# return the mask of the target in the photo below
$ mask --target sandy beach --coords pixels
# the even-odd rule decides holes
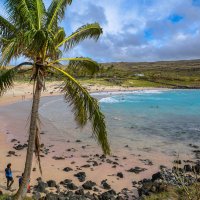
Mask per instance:
[[[22,98],[28,99],[32,98],[32,84],[27,83],[23,83],[15,82],[14,87],[7,91],[5,95],[3,95],[0,99],[0,105],[6,105],[22,100]],[[132,87],[112,86],[105,86],[99,85],[85,84],[84,87],[87,88],[90,93],[97,92],[105,92],[103,91],[110,92],[126,91],[143,90],[153,90],[151,89],[160,90],[168,90],[165,88],[161,88],[141,87]],[[61,93],[62,82],[55,81],[53,82],[47,82],[46,85],[46,91],[45,89],[42,93],[42,96],[49,96],[56,95],[60,95]]]
[[[200,0],[172,1],[145,0],[141,1],[121,0],[114,1],[34,0],[0,0],[0,163],[0,200],[147,200],[200,200],[200,53]]]
[[[131,152],[129,148],[125,147],[116,152],[112,150],[112,155],[105,158],[102,154],[101,150],[99,146],[91,147],[85,142],[80,141],[69,138],[66,138],[67,141],[65,146],[59,146],[59,143],[56,144],[48,139],[48,135],[42,133],[41,138],[41,143],[45,145],[42,148],[41,158],[43,171],[41,176],[36,159],[34,159],[33,166],[33,171],[31,177],[31,184],[32,186],[36,184],[36,179],[39,177],[46,181],[53,179],[58,183],[66,179],[71,179],[75,185],[80,186],[83,184],[73,175],[79,172],[86,172],[86,180],[91,180],[97,183],[97,187],[101,191],[105,191],[101,185],[101,181],[107,179],[107,183],[115,190],[119,192],[125,187],[134,193],[136,193],[136,188],[133,188],[132,181],[138,181],[144,178],[150,178],[152,174],[158,171],[160,164],[170,167],[172,166],[173,157],[165,156],[164,158],[162,152],[149,152],[148,148],[141,151]],[[18,189],[18,176],[20,176],[23,170],[24,166],[26,152],[26,148],[19,150],[14,149],[17,145],[26,143],[27,135],[27,130],[24,130],[20,137],[13,132],[9,132],[16,127],[12,127],[8,130],[6,125],[6,121],[1,121],[1,113],[0,115],[0,143],[1,147],[0,154],[1,158],[0,165],[0,189],[5,191],[6,181],[4,174],[4,170],[6,165],[11,162],[15,181],[13,188],[14,190]],[[17,102],[31,99],[32,85],[25,83],[16,83],[14,88],[7,92],[4,96],[0,98],[0,106],[5,106]],[[127,88],[115,86],[116,87],[111,87],[86,85],[86,86],[90,92],[110,91],[126,91],[150,89],[153,88]],[[42,93],[42,96],[60,95],[60,82],[52,82],[46,84],[47,90]],[[136,173],[128,172],[128,169],[139,167],[140,172]],[[62,170],[67,167],[71,168],[71,171],[67,172]],[[119,172],[123,174],[123,178],[117,175]],[[10,151],[15,151],[13,152],[7,153]]]

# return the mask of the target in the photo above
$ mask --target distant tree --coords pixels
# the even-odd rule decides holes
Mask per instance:
[[[112,71],[114,67],[113,63],[112,65],[110,65],[107,69],[107,71]]]

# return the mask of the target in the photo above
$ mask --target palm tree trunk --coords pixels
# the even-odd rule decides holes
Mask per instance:
[[[27,187],[29,182],[32,169],[32,164],[33,156],[35,148],[35,141],[37,128],[38,112],[40,99],[42,87],[38,79],[36,82],[36,86],[35,90],[33,94],[33,99],[31,115],[30,128],[29,133],[28,146],[25,165],[23,178],[22,183],[19,188],[19,189],[14,197],[15,200],[20,200],[24,198],[27,192]]]

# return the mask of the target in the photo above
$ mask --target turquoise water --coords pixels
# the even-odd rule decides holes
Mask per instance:
[[[118,149],[122,148],[126,145],[130,146],[132,150],[144,148],[150,148],[157,151],[167,152],[172,155],[175,150],[179,152],[187,152],[188,143],[200,144],[200,90],[167,90],[163,91],[157,90],[145,90],[143,91],[104,93],[93,94],[97,99],[98,97],[103,113],[105,114],[108,131],[111,143],[113,149]],[[73,120],[73,116],[69,107],[67,107],[62,97],[53,97],[49,98],[44,98],[40,112],[42,116],[50,121],[56,128],[57,141],[65,141],[68,136],[75,139],[79,138],[88,143],[94,144],[93,140],[90,138],[91,132],[89,126],[82,130],[77,127]]]
[[[189,143],[200,145],[200,90],[146,90],[142,91],[103,93],[92,94],[99,100],[102,111],[105,115],[108,132],[113,151],[124,149],[124,146],[129,145],[131,153],[139,149],[149,148],[157,152],[163,152],[171,155],[175,152],[188,153],[190,150],[188,146]],[[53,96],[51,97],[43,97],[41,101],[40,116],[42,123],[42,130],[46,132],[48,136],[47,139],[53,142],[60,142],[66,145],[67,139],[73,141],[80,139],[84,142],[96,148],[96,142],[90,137],[92,136],[90,125],[83,129],[79,128],[74,121],[73,115],[70,111],[71,109],[65,102],[62,96]],[[30,115],[31,101],[22,101],[9,106],[0,107],[0,121],[4,122],[4,129],[9,131],[14,134],[22,135],[23,132],[27,137],[28,127],[28,120]]]
[[[122,127],[125,129],[130,129],[128,134],[141,134],[149,136],[161,136],[170,140],[192,140],[196,141],[200,140],[200,90],[180,90],[158,91],[155,90],[151,91],[145,91],[122,94],[114,94],[108,97],[104,98],[100,100],[103,110],[107,117],[110,130]],[[115,121],[118,119],[118,122]]]

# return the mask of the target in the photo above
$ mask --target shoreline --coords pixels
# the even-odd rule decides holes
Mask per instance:
[[[32,84],[15,82],[14,87],[7,91],[0,99],[0,106],[5,105],[11,104],[21,100],[25,97],[25,100],[33,98],[32,97]],[[146,90],[171,90],[171,88],[165,88],[145,87],[133,87],[113,86],[106,86],[96,85],[86,84],[88,85],[83,85],[91,94],[98,93],[123,92],[139,91]],[[52,96],[58,95],[62,95],[62,93],[60,90],[62,82],[55,81],[53,82],[47,82],[46,85],[47,90],[43,91],[41,97]]]
[[[153,152],[157,158],[159,163],[153,162],[153,165],[141,162],[141,159],[151,161],[152,156],[149,156],[148,152],[144,152],[144,155],[139,155],[140,151],[134,153],[134,155],[129,152],[126,148],[122,149],[122,154],[118,155],[114,155],[104,158],[95,157],[95,155],[102,155],[101,151],[99,147],[93,152],[93,149],[83,142],[71,141],[67,143],[67,150],[64,151],[63,155],[57,155],[54,153],[59,147],[49,146],[53,145],[49,143],[45,144],[42,155],[42,163],[49,163],[48,170],[44,170],[43,178],[46,182],[52,178],[51,173],[52,174],[57,174],[57,177],[52,177],[58,182],[63,181],[63,177],[72,179],[75,184],[79,186],[82,185],[73,175],[83,170],[87,175],[86,180],[91,180],[96,182],[100,186],[103,179],[108,179],[108,183],[112,186],[112,188],[118,192],[126,186],[129,190],[133,190],[131,183],[133,181],[138,181],[144,178],[150,178],[152,174],[158,172],[158,163],[166,164],[174,157],[169,157],[164,162],[163,155],[158,153]],[[16,155],[9,155],[7,151],[13,151],[13,144],[24,144],[20,141],[16,141],[13,143],[10,142],[9,134],[5,132],[0,134],[1,145],[7,143],[1,150],[1,157],[4,157],[1,163],[0,176],[0,180],[5,186],[5,181],[3,167],[7,163],[11,161],[15,169],[13,172],[15,176],[15,183],[14,188],[17,188],[17,177],[22,173],[26,151],[26,147],[22,150],[14,150]],[[0,106],[5,106],[20,101],[24,92],[17,92],[15,88],[15,97],[12,98],[12,91],[0,101]],[[147,88],[128,88],[125,90],[122,88],[115,87],[113,91],[106,91],[105,86],[103,91],[98,88],[98,92],[105,92],[107,93],[114,92],[126,92],[146,90]],[[55,89],[61,83],[51,83],[51,89],[44,93],[41,97],[48,96],[60,95],[58,92],[59,88]],[[35,159],[32,167],[36,168],[36,171],[32,172],[31,185],[37,184],[36,180],[40,175]],[[127,170],[137,166],[142,169],[147,169],[137,174],[128,172]],[[31,98],[30,90],[25,93],[26,97],[25,100],[30,100]],[[73,168],[72,172],[67,173],[62,170],[66,167]],[[119,172],[124,173],[124,178],[120,178],[115,175]],[[97,176],[103,171],[106,173],[101,177]],[[96,88],[91,88],[90,91],[97,92]],[[91,167],[81,167],[89,163]],[[91,163],[98,163],[97,167],[90,164]],[[45,135],[41,135],[43,142],[45,139]],[[149,88],[147,90],[157,90],[154,88]],[[158,90],[166,90],[168,89],[159,88]],[[48,149],[49,149],[47,154],[43,153]],[[105,190],[100,187],[100,191],[105,191]],[[59,157],[64,159],[58,160]],[[88,153],[92,150],[92,154]],[[6,154],[10,156],[6,158]],[[21,85],[17,87],[22,87]],[[2,189],[1,185],[0,189]]]

